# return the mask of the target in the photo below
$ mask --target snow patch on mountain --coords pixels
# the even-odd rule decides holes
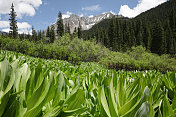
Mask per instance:
[[[92,26],[98,23],[104,19],[112,18],[115,14],[115,12],[114,14],[111,10],[111,12],[102,13],[102,14],[95,16],[92,15],[88,17],[81,17],[77,15],[73,14],[69,17],[65,17],[63,20],[64,25],[68,25],[69,23],[71,33],[73,33],[76,26],[77,29],[79,27],[79,23],[82,27],[82,30],[90,30],[88,29],[92,28]],[[55,27],[57,27],[56,24],[55,22]]]

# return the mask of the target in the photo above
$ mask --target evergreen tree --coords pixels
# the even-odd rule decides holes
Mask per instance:
[[[113,18],[110,25],[109,32],[109,43],[110,41],[109,45],[110,43],[109,47],[112,47],[112,50],[116,50],[116,47],[115,47],[117,43],[117,33],[116,22],[115,18]]]
[[[166,36],[165,36],[165,32],[163,37],[161,41],[161,47],[160,48],[159,54],[166,54],[167,53],[167,42],[166,42]],[[164,29],[163,29],[164,30]],[[163,32],[164,32],[164,31]]]
[[[36,41],[37,39],[37,33],[32,25],[32,39],[29,40],[32,41]]]
[[[63,23],[62,14],[60,11],[58,15],[57,26],[57,35],[59,36],[63,36],[64,32],[64,27]]]
[[[26,39],[30,40],[31,36],[29,32],[28,33],[26,36]]]
[[[79,21],[78,33],[78,38],[81,39],[82,37],[82,28],[80,23]]]
[[[55,37],[55,30],[54,32],[55,28],[53,24],[51,27],[50,40],[51,43],[54,43]]]
[[[130,23],[126,20],[124,26],[124,43],[126,46],[127,48],[125,48],[126,50],[129,46],[130,48],[131,43],[131,39],[130,30],[129,25],[130,27]]]
[[[68,30],[67,28],[67,33],[71,34],[69,22],[67,26]]]
[[[133,29],[131,29],[131,35],[130,33],[131,37],[131,45],[130,43],[131,47],[133,46],[136,46],[136,39],[135,34]]]
[[[104,31],[104,45],[108,47],[110,44],[109,45],[110,42],[109,41],[108,32],[106,31]]]
[[[17,16],[15,10],[14,11],[14,6],[12,2],[11,10],[9,16],[10,14],[10,20],[9,18],[10,22],[10,29],[9,33],[11,37],[16,38],[18,37],[18,30],[16,16]]]
[[[68,27],[67,23],[65,23],[64,28],[64,32],[67,33],[68,28],[67,25]]]
[[[143,36],[144,44],[147,50],[150,50],[152,37],[151,36],[150,27],[149,29],[149,24],[145,24],[144,27],[144,31]]]
[[[117,30],[116,34],[117,32],[117,44],[116,47],[118,44],[117,50],[120,51],[122,50],[123,37],[121,28],[120,23],[121,22],[117,19],[116,23],[117,22],[116,24]]]
[[[51,34],[50,27],[48,26],[46,34],[46,37],[50,38],[50,32]]]
[[[155,26],[154,24],[153,33],[153,37],[151,51],[158,54],[162,54],[163,46],[161,45],[165,45],[164,42],[165,44],[165,39],[163,38],[165,38],[164,34],[165,36],[164,31],[164,30],[162,26],[160,21],[158,20],[157,19]]]
[[[99,29],[96,33],[96,41],[97,43],[101,43],[101,35]]]
[[[43,29],[42,34],[42,42],[44,40],[45,36],[45,31]]]
[[[171,30],[170,23],[168,19],[166,24],[165,31],[166,35],[167,47],[167,53],[174,54],[174,41],[172,40],[174,40],[172,31]]]
[[[25,38],[25,34],[24,33],[19,35],[20,40],[24,40]]]
[[[42,31],[40,30],[39,29],[37,38],[38,42],[40,40],[42,40]]]
[[[137,21],[139,22],[137,28],[137,45],[142,45],[143,47],[143,38],[142,34],[143,34],[142,21],[140,20],[141,21]]]
[[[76,37],[78,32],[76,26],[73,33],[74,38],[75,37]]]

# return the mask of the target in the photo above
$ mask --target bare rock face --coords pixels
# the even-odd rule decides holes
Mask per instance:
[[[116,15],[110,12],[106,13],[104,13],[96,16],[88,17],[80,17],[77,15],[72,14],[74,15],[72,15],[68,18],[63,19],[63,22],[65,26],[69,24],[71,33],[73,33],[76,26],[77,29],[79,26],[79,22],[82,28],[82,30],[90,30],[88,29],[92,28],[92,26],[98,23],[104,19],[112,18],[112,17]],[[55,22],[54,26],[55,24],[55,30],[57,26]]]

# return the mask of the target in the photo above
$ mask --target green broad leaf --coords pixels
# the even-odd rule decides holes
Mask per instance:
[[[132,108],[127,112],[123,114],[126,114],[122,116],[124,117],[131,117],[132,115],[136,115],[135,114],[139,108],[140,108],[143,103],[147,101],[150,102],[151,100],[150,101],[151,96],[149,88],[146,86],[143,93],[142,97],[138,99],[139,100],[135,103],[134,107],[133,105]]]
[[[56,82],[55,86],[56,90],[55,91],[55,95],[53,101],[53,105],[57,105],[61,99],[61,97],[62,93],[61,93],[64,86],[65,80],[64,76],[62,72],[60,72],[58,76],[56,78]]]
[[[63,106],[57,106],[55,107],[51,107],[50,110],[45,113],[44,114],[42,117],[51,117],[58,116],[61,112],[63,108]]]
[[[147,102],[144,102],[141,106],[136,113],[134,117],[154,117],[154,112],[153,108],[151,104]]]
[[[110,88],[110,100],[109,98],[110,104],[110,112],[113,117],[118,116],[118,110],[116,109],[120,108],[117,106],[119,106],[116,102],[114,97],[115,95],[114,96],[115,92],[113,85],[113,78],[111,79]]]
[[[6,93],[2,99],[2,101],[0,105],[0,117],[1,117],[5,110],[9,99],[9,93]]]
[[[22,70],[22,76],[21,77],[19,87],[20,85],[19,90],[25,90],[28,78],[29,78],[31,73],[30,69],[27,64],[26,62],[25,64],[23,64],[21,68]]]
[[[0,85],[0,91],[4,92],[7,85],[7,82],[10,78],[11,73],[12,69],[9,63],[6,58],[1,62],[0,63],[0,82],[1,80]],[[2,95],[0,95],[0,103],[1,101]],[[5,83],[6,85],[4,88]]]
[[[64,111],[62,115],[63,116],[72,116],[77,115],[78,116],[83,113],[84,113],[88,110],[87,107],[80,107],[82,108],[78,108],[73,110]]]
[[[1,80],[0,85],[0,103],[1,105],[1,101],[4,95],[9,92],[12,87],[14,83],[15,79],[16,68],[18,63],[18,60],[16,60],[13,64],[13,68],[12,68],[7,60],[8,59],[4,59],[4,61],[0,63],[0,82]]]
[[[50,79],[49,83],[50,81],[50,85],[48,93],[46,97],[45,98],[45,103],[47,103],[52,100],[53,100],[55,93],[55,88],[56,90],[55,86],[54,82],[55,84],[54,77],[52,77],[53,72],[50,72],[49,81]]]
[[[69,111],[77,109],[82,107],[82,103],[83,105],[85,101],[85,95],[83,90],[82,89],[78,89],[77,92],[72,95],[68,98],[64,104],[68,105],[66,109],[65,107],[63,111]]]
[[[26,101],[30,99],[34,91],[35,86],[33,82],[35,79],[35,69],[32,69],[31,72],[30,77],[27,82],[25,92],[25,99]],[[19,80],[19,82],[20,82],[20,81]]]
[[[174,99],[172,101],[172,106],[173,110],[176,110],[176,92],[174,92]]]
[[[38,115],[38,114],[42,109],[42,108],[45,104],[45,100],[46,102],[45,98],[46,98],[50,87],[50,83],[48,79],[49,78],[44,78],[43,82],[42,83],[38,89],[38,90],[35,91],[29,100],[27,100],[27,111],[24,116],[25,117],[30,117],[36,115],[34,116]]]
[[[167,97],[165,96],[162,103],[163,109],[163,117],[167,117],[173,115],[174,113],[174,112],[169,102]]]
[[[102,86],[101,93],[101,103],[104,109],[104,110],[108,116],[109,117],[111,117],[110,111],[108,106],[108,102],[107,102],[104,90],[104,86]]]
[[[138,105],[134,105],[138,102],[140,94],[140,89],[137,94],[133,96],[131,100],[129,100],[126,104],[121,107],[119,111],[119,115],[124,115],[129,112],[132,111],[130,110],[136,108],[134,107]]]
[[[14,83],[16,77],[15,76],[16,71],[18,62],[18,60],[14,61],[16,62],[13,62],[12,66],[12,70],[9,81],[8,82],[7,86],[4,92],[6,94],[12,87]]]
[[[118,102],[120,107],[124,105],[126,102],[126,90],[124,84],[123,78],[121,78],[123,77],[119,78],[117,85],[118,85],[117,88],[117,96]]]

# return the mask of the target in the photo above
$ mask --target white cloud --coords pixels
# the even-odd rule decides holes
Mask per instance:
[[[119,12],[119,15],[122,15],[126,17],[130,17],[131,18],[136,16],[143,12],[148,10],[159,5],[160,4],[165,2],[168,0],[138,0],[138,2],[137,6],[131,9],[128,5],[122,5]]]
[[[31,28],[31,25],[26,22],[19,23],[19,21],[17,24],[19,29],[27,29]]]
[[[35,9],[36,9],[42,4],[42,0],[0,0],[0,14],[9,14],[12,3],[14,3],[14,7],[17,14],[18,19],[19,18],[22,18],[23,15],[30,16],[36,15],[35,14]]]
[[[9,33],[10,29],[8,28],[2,29],[3,32],[5,32]]]
[[[80,14],[79,17],[83,17],[84,15],[85,14]]]
[[[74,13],[67,11],[66,13],[62,15],[62,17],[63,19],[68,18]]]
[[[89,11],[97,11],[101,10],[101,9],[100,5],[95,5],[91,6],[83,7],[82,10]]]
[[[0,28],[5,28],[9,27],[9,21],[0,21]]]
[[[91,16],[87,16],[90,18],[94,17],[94,15],[89,15]]]

